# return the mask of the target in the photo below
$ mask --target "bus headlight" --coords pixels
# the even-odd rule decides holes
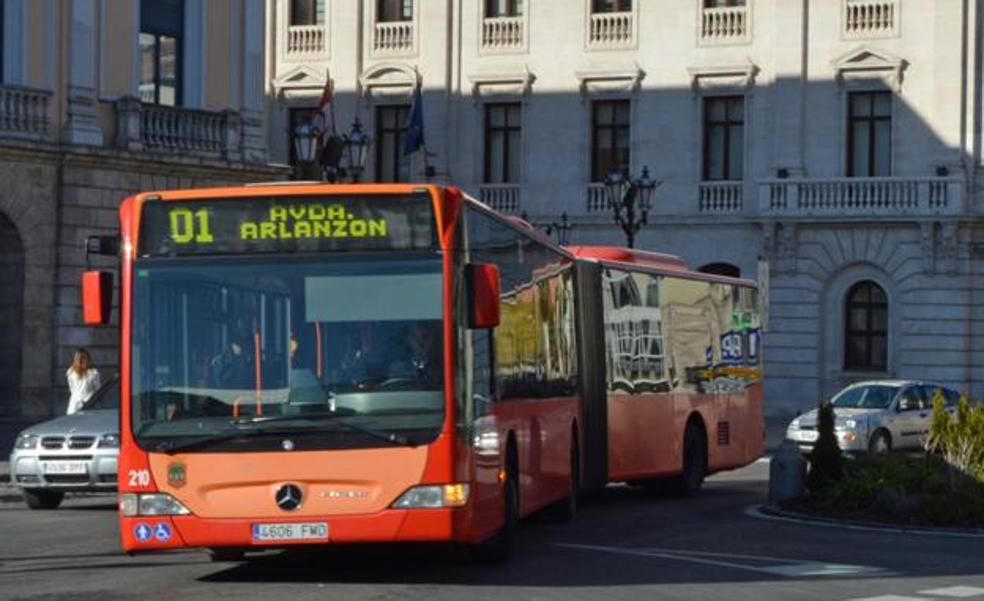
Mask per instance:
[[[392,507],[399,509],[461,507],[467,503],[470,488],[468,484],[448,484],[444,485],[431,485],[411,487],[393,503]]]
[[[171,495],[162,493],[146,494],[125,493],[120,496],[119,505],[120,511],[125,517],[148,516],[185,515],[191,514],[190,510]]]

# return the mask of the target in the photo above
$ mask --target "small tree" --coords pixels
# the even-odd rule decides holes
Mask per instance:
[[[816,493],[831,483],[839,480],[843,472],[842,457],[835,433],[835,418],[833,406],[829,403],[822,403],[818,409],[818,438],[813,450],[810,455],[810,468],[807,478],[807,486],[812,492]]]
[[[933,400],[933,414],[926,446],[927,451],[941,454],[948,466],[949,486],[951,490],[956,490],[964,483],[973,480],[984,481],[984,407],[971,405],[966,396],[961,396],[954,415],[946,408],[945,399],[941,391],[937,391]]]

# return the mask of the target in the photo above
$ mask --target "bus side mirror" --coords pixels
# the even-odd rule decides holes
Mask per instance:
[[[468,320],[468,327],[472,329],[486,329],[496,327],[500,322],[500,280],[498,267],[494,264],[482,263],[466,265],[466,276],[468,288],[469,313]]]
[[[112,306],[113,276],[112,272],[90,270],[83,273],[82,278],[82,295],[83,321],[85,325],[105,325],[109,323]]]

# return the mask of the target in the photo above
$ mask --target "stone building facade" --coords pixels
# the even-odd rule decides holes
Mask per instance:
[[[309,117],[329,77],[333,83],[333,111],[341,132],[356,115],[373,133],[367,176],[374,180],[432,178],[455,183],[499,210],[527,215],[534,224],[556,223],[564,212],[574,222],[573,243],[623,243],[622,232],[613,226],[601,180],[613,166],[637,177],[645,165],[661,183],[649,221],[636,242],[642,248],[679,254],[693,267],[768,280],[768,329],[765,340],[768,415],[779,423],[854,380],[890,377],[929,378],[984,395],[984,286],[984,228],[980,227],[982,155],[981,20],[978,3],[956,0],[472,0],[267,0],[270,149],[275,160],[290,160],[289,129]],[[427,152],[405,157],[398,150],[415,86],[421,86]]]
[[[91,235],[118,231],[117,207],[123,198],[138,191],[280,179],[284,169],[269,168],[265,134],[264,63],[264,8],[262,0],[143,0],[4,0],[0,94],[0,436],[5,444],[19,425],[64,411],[67,401],[64,372],[76,346],[88,347],[105,378],[117,370],[118,328],[91,329],[81,326],[79,280],[85,265],[84,240]],[[93,263],[111,269],[113,262],[98,256]]]

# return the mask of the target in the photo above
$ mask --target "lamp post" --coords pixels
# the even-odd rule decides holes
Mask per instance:
[[[570,222],[567,212],[563,212],[560,217],[560,222],[552,222],[545,227],[545,232],[548,236],[556,234],[558,244],[562,246],[567,245],[570,240],[571,232],[574,228],[575,224]]]
[[[295,128],[293,135],[295,156],[299,163],[297,177],[317,179],[334,183],[349,173],[353,182],[358,182],[365,167],[370,137],[363,129],[361,122],[356,116],[349,133],[341,135],[330,133],[325,136],[322,130],[310,122],[303,123]],[[316,164],[321,171],[313,177],[309,175]],[[323,144],[318,143],[323,137]]]
[[[644,166],[640,176],[634,180],[628,177],[620,170],[614,170],[605,178],[604,183],[609,206],[612,211],[615,223],[625,232],[628,247],[633,249],[635,236],[647,222],[653,194],[662,182],[650,178],[648,167]]]

